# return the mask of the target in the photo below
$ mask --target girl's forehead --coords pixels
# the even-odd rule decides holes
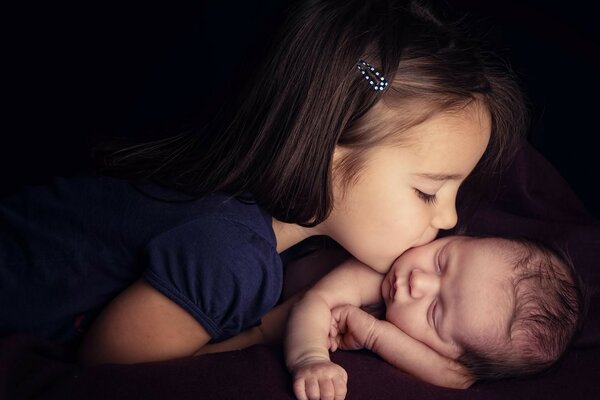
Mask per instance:
[[[386,142],[402,146],[407,146],[423,140],[423,133],[427,132],[436,131],[454,131],[459,133],[464,131],[465,123],[481,127],[481,131],[489,134],[491,130],[491,116],[483,101],[475,99],[471,101],[444,108],[435,104],[430,104],[424,101],[409,101],[397,106],[391,106],[384,101],[378,102],[365,116],[365,123],[373,133],[375,133]]]

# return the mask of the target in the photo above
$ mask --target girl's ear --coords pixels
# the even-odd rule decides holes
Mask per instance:
[[[334,170],[340,165],[340,161],[344,159],[345,156],[349,153],[349,149],[345,147],[338,145],[336,145],[333,153],[332,166]]]
[[[334,204],[336,199],[342,196],[345,191],[345,185],[342,183],[345,181],[344,177],[344,173],[345,169],[342,165],[343,160],[345,159],[349,152],[348,148],[342,146],[336,145],[334,149],[331,166],[331,181],[334,197]]]
[[[341,146],[336,144],[334,151],[331,165],[332,171],[331,170],[333,185],[340,185],[343,180],[343,176],[345,169],[342,165],[343,160],[345,159],[348,154],[350,150],[346,147]]]

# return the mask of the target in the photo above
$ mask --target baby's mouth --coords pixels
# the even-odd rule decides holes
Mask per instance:
[[[390,302],[392,302],[394,301],[397,289],[397,280],[395,274],[393,275],[393,279],[390,280],[390,286],[389,290]]]

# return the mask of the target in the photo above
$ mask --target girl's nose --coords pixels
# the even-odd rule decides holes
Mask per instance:
[[[438,229],[447,230],[453,228],[457,224],[458,218],[454,200],[447,203],[449,204],[439,205],[437,212],[432,221],[432,226]]]
[[[424,271],[418,268],[416,268],[411,271],[408,282],[409,282],[409,291],[412,298],[419,299],[427,296],[436,294],[439,290],[440,282],[440,278],[437,273]]]

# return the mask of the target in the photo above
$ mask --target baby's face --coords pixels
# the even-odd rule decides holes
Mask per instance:
[[[382,295],[386,305],[386,319],[414,338],[424,343],[445,356],[455,359],[462,353],[460,343],[478,344],[489,343],[505,343],[508,338],[509,322],[512,315],[513,301],[511,278],[513,267],[495,239],[480,239],[456,236],[452,236],[434,241],[426,245],[408,250],[394,262],[382,285]]]

